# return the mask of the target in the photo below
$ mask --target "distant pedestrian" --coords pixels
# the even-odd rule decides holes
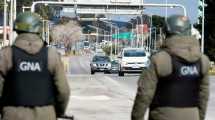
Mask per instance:
[[[138,82],[138,88],[132,112],[132,120],[143,120],[147,109],[149,108],[149,120],[204,120],[206,112],[208,100],[209,92],[209,81],[208,77],[209,63],[209,59],[205,55],[200,52],[200,48],[199,41],[191,35],[191,26],[190,22],[187,17],[179,15],[171,15],[167,20],[165,29],[167,33],[167,37],[165,41],[164,48],[160,51],[151,57],[151,64],[149,68],[143,70],[142,74]]]
[[[0,52],[0,84],[1,106],[3,120],[56,120],[58,116],[64,115],[65,110],[68,103],[70,93],[63,66],[60,56],[54,48],[48,48],[44,43],[40,36],[39,36],[41,28],[41,20],[40,16],[34,13],[29,12],[25,12],[18,15],[15,21],[14,26],[14,30],[19,34],[15,41],[13,45],[3,48]]]

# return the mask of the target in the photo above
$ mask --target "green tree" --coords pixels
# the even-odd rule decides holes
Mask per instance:
[[[4,11],[3,10],[3,8],[4,0],[0,0],[0,12]]]
[[[105,46],[102,48],[106,55],[110,55],[111,53],[111,46]],[[112,44],[112,54],[116,53],[115,52],[115,44]]]
[[[165,23],[165,21],[164,17],[159,16],[157,15],[153,15],[152,18],[152,24],[154,25],[151,25],[157,28],[162,27],[163,27]]]
[[[40,14],[42,17],[47,19],[52,17],[54,12],[53,12],[56,7],[51,7],[43,5],[40,5],[36,6],[36,12]],[[31,6],[33,2],[38,1],[42,1],[40,0],[17,0],[17,10],[18,14],[20,12],[22,12],[22,6]],[[46,0],[49,1],[59,1],[57,0]]]
[[[214,49],[215,43],[215,13],[214,15],[215,7],[215,1],[213,0],[206,0],[207,7],[205,7],[205,34],[204,32],[205,40],[204,38],[205,42],[205,53],[209,56],[211,60],[215,61],[215,57],[214,52],[215,54],[215,47]]]

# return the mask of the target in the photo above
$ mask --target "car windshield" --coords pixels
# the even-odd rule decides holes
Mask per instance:
[[[124,52],[124,56],[127,57],[142,57],[146,56],[146,54],[144,50],[125,50]]]
[[[85,41],[84,44],[84,46],[89,46],[89,42]]]
[[[106,62],[110,62],[110,58],[107,56],[96,56],[93,58],[93,62],[98,62],[99,61]]]
[[[116,61],[112,61],[111,64],[115,64],[114,65],[119,63]]]

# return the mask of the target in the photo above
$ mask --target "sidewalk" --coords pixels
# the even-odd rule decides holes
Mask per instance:
[[[211,76],[210,79],[210,96],[208,106],[206,117],[206,119],[204,120],[214,120],[215,118],[215,76]]]

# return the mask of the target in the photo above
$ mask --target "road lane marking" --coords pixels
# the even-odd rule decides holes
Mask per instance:
[[[100,96],[71,96],[72,99],[85,100],[102,100],[100,101],[105,100],[110,100],[111,98],[107,96],[103,95],[98,95]]]

